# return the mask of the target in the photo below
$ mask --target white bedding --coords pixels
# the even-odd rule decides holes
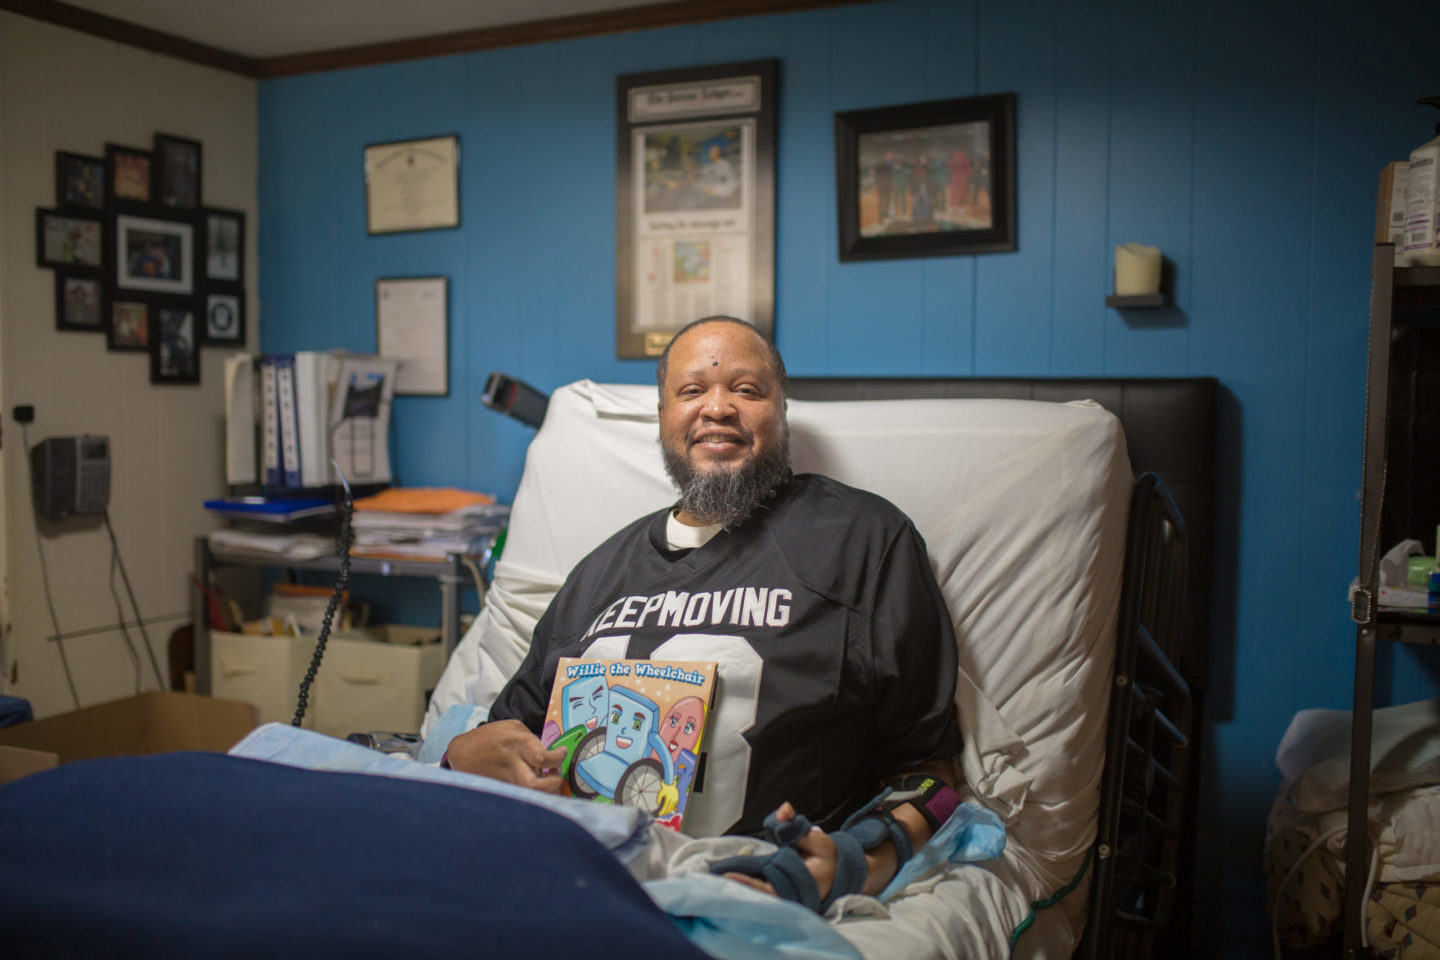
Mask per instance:
[[[1004,859],[985,868],[957,867],[930,890],[912,891],[882,909],[864,898],[848,898],[831,911],[836,929],[870,957],[1006,956],[1010,936],[1035,901],[1054,894],[1079,872],[1095,832],[1130,477],[1119,421],[1095,404],[988,400],[910,400],[824,403],[789,403],[795,471],[823,473],[887,497],[911,517],[924,537],[956,625],[961,669],[956,697],[967,742],[963,765],[969,791],[1008,822],[1009,842]],[[580,382],[555,391],[543,426],[530,447],[505,550],[484,610],[458,648],[433,696],[426,729],[452,704],[489,704],[522,659],[533,627],[572,566],[622,524],[674,501],[657,454],[655,388]],[[1087,882],[1055,908],[1041,912],[1017,945],[1016,956],[1069,956],[1082,922]],[[877,909],[891,918],[881,924],[872,915]]]
[[[1341,899],[1331,894],[1343,889],[1347,835],[1350,744],[1352,722],[1351,711],[1314,709],[1297,712],[1277,749],[1276,764],[1284,778],[1268,817],[1265,851],[1267,901],[1275,928],[1292,947],[1303,948],[1321,942],[1340,926]],[[1368,821],[1376,856],[1369,883],[1378,893],[1365,905],[1373,945],[1395,926],[1396,917],[1388,918],[1381,891],[1388,885],[1403,885],[1406,894],[1419,900],[1419,891],[1440,877],[1440,699],[1429,699],[1373,711]],[[1417,909],[1404,910],[1398,920],[1414,921]]]

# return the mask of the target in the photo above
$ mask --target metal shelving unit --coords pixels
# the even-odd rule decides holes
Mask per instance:
[[[447,660],[460,639],[461,596],[463,589],[475,584],[465,565],[467,560],[479,564],[484,559],[478,555],[448,554],[443,562],[406,559],[382,559],[352,556],[350,564],[351,573],[436,580],[440,588],[442,640]],[[207,536],[198,536],[194,543],[194,581],[191,590],[195,645],[197,690],[202,693],[210,693],[210,634],[206,597],[197,584],[208,584],[211,568],[220,565],[235,565],[339,572],[339,554],[304,560],[289,560],[244,553],[215,551],[210,548]]]
[[[1397,326],[1409,323],[1434,323],[1440,319],[1440,268],[1394,268],[1394,245],[1376,244],[1372,254],[1372,280],[1364,442],[1362,450],[1362,492],[1359,588],[1352,606],[1352,619],[1356,625],[1356,661],[1351,746],[1344,911],[1344,955],[1347,960],[1360,960],[1365,954],[1362,944],[1365,887],[1370,865],[1368,818],[1370,753],[1374,699],[1375,646],[1382,641],[1440,644],[1440,614],[1418,611],[1381,610],[1378,606],[1383,509],[1389,464],[1389,407],[1393,345]],[[1352,842],[1363,836],[1367,842]]]

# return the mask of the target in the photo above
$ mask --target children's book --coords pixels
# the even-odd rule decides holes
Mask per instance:
[[[564,792],[577,797],[638,807],[647,810],[665,825],[679,831],[701,757],[702,736],[713,703],[718,665],[714,662],[560,658],[541,739],[548,749],[564,748],[568,751],[560,769]]]

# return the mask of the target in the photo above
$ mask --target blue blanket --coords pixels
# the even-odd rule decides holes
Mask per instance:
[[[200,753],[81,761],[0,786],[0,905],[0,938],[6,958],[81,956],[169,958],[342,957],[352,958],[517,957],[580,954],[590,960],[654,955],[676,960],[704,957],[653,903],[608,850],[572,821],[504,797],[418,781],[298,769],[249,759]]]

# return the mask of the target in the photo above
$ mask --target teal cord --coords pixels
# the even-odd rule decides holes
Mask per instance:
[[[1033,925],[1037,911],[1051,907],[1062,900],[1076,889],[1088,870],[1093,849],[1087,852],[1078,873],[1063,887],[1050,896],[1032,903],[1030,912],[1013,931],[1009,941],[1010,952],[1012,956],[1016,945],[1021,936]]]

